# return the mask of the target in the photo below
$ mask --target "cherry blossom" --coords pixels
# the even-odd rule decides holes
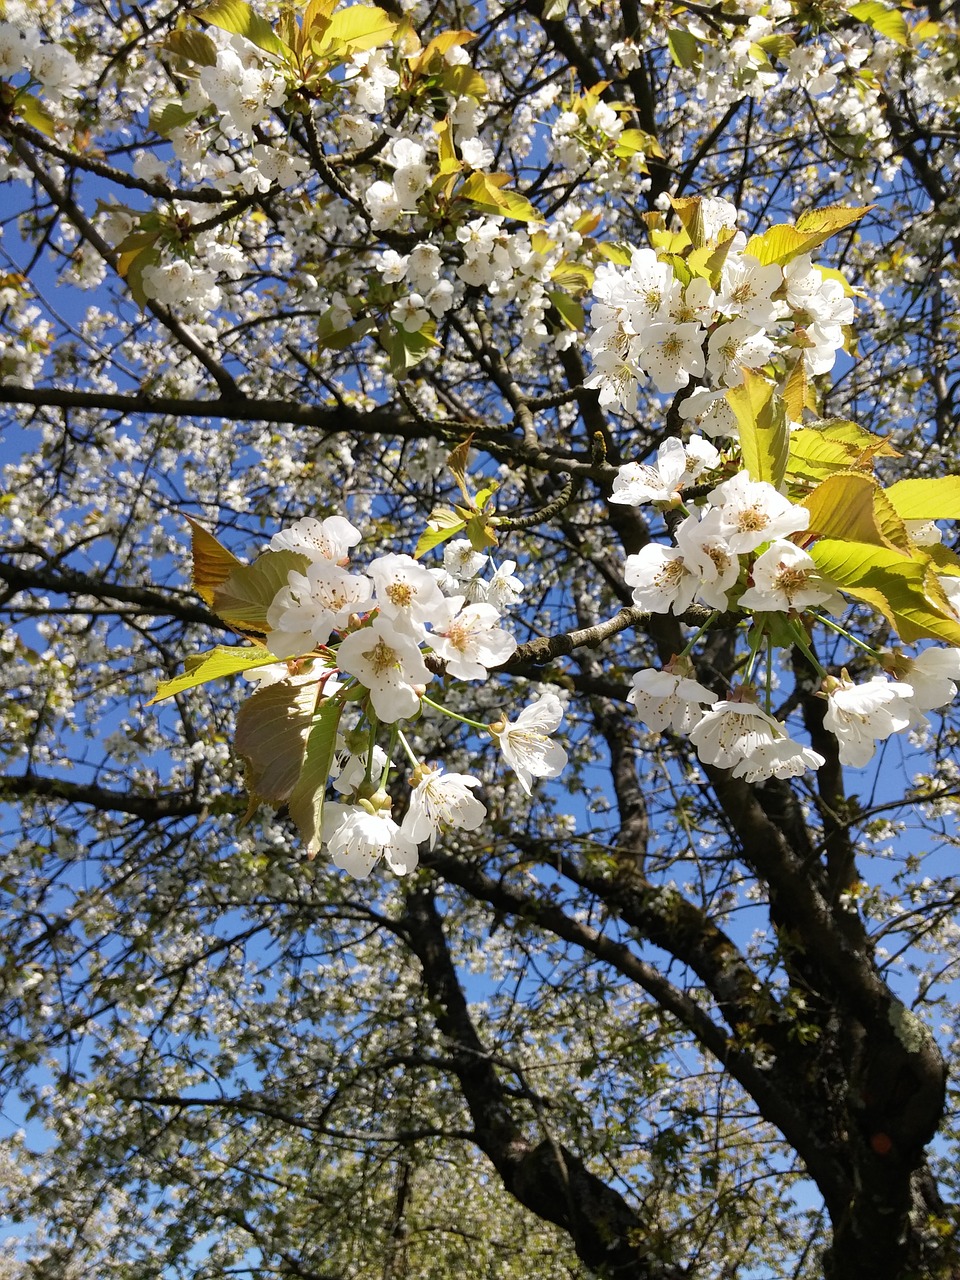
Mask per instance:
[[[567,764],[567,752],[547,736],[558,728],[563,716],[563,709],[559,697],[550,691],[544,691],[537,701],[524,708],[513,722],[505,718],[489,726],[491,733],[498,744],[505,761],[515,772],[522,788],[528,795],[532,794],[531,785],[534,778],[550,778],[558,776]]]

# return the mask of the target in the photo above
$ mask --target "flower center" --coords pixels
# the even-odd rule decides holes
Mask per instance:
[[[394,605],[400,608],[408,606],[414,600],[414,593],[412,589],[408,584],[399,581],[390,584],[387,590],[387,596]]]
[[[738,519],[738,529],[742,532],[756,532],[765,529],[769,522],[768,516],[761,510],[755,507],[749,507],[740,512]]]
[[[375,673],[378,677],[391,668],[400,665],[396,653],[381,637],[374,647],[363,654],[364,658],[370,663]]]

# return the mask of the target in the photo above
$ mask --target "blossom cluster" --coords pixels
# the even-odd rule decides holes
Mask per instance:
[[[475,831],[487,814],[478,795],[480,779],[419,761],[398,723],[418,716],[425,704],[491,736],[528,795],[535,778],[557,777],[566,763],[566,751],[548,737],[560,724],[563,708],[556,693],[546,691],[512,721],[502,717],[491,724],[478,724],[426,697],[427,688],[440,670],[459,680],[480,680],[516,652],[516,641],[500,624],[502,613],[516,605],[523,587],[512,561],[505,561],[484,577],[490,558],[461,539],[447,545],[442,568],[428,569],[408,555],[389,553],[372,558],[360,569],[350,565],[350,556],[361,540],[361,532],[343,515],[319,520],[308,516],[272,537],[270,552],[291,552],[306,558],[301,570],[291,569],[267,608],[267,646],[280,663],[259,666],[246,674],[261,690],[285,683],[298,706],[304,697],[316,713],[335,703],[338,717],[337,748],[330,765],[330,781],[343,800],[326,803],[316,844],[324,843],[335,865],[355,876],[366,876],[381,858],[399,875],[417,866],[419,843],[434,843],[447,830]],[[398,744],[413,765],[407,810],[399,824],[391,815],[393,800],[387,786]],[[360,722],[344,730],[339,716],[349,706],[361,708]],[[390,743],[386,751],[377,741],[379,726],[390,726]],[[328,783],[325,778],[316,780],[321,793]]]
[[[40,33],[36,28],[28,29],[11,22],[2,21],[0,25],[0,77],[14,77],[27,70],[32,80],[41,86],[47,98],[55,100],[70,94],[81,81],[80,68],[73,54],[60,44],[42,41]]]
[[[738,611],[752,617],[758,638],[764,634],[765,620],[779,614],[786,618],[794,643],[805,646],[806,633],[799,617],[808,611],[842,613],[844,605],[833,583],[823,577],[811,555],[794,540],[809,527],[810,512],[765,481],[754,481],[742,470],[709,490],[701,501],[690,501],[685,515],[674,527],[675,546],[651,542],[625,560],[624,579],[633,589],[633,603],[647,612],[683,614],[697,602],[716,612]],[[749,682],[726,700],[694,679],[693,665],[684,655],[661,670],[647,668],[635,674],[629,698],[641,720],[656,732],[671,729],[690,738],[702,762],[724,768],[749,781],[798,776],[825,763],[821,754],[792,740],[787,726],[761,707]],[[928,723],[923,713],[943,706],[954,698],[960,678],[960,649],[931,647],[910,658],[900,653],[887,656],[897,680],[879,674],[859,686],[844,672],[840,678],[823,673],[822,696],[826,699],[825,727],[837,737],[840,762],[857,768],[868,764],[878,743],[893,734]],[[659,447],[656,464],[624,464],[615,479],[611,501],[629,506],[652,502],[677,505],[683,489],[720,464],[720,453],[702,437],[692,436],[685,446],[679,438],[669,438]],[[959,615],[956,580],[943,575],[939,582]]]
[[[636,411],[638,387],[649,378],[658,392],[676,393],[694,382],[701,385],[683,401],[681,413],[712,437],[732,433],[735,421],[724,398],[725,390],[743,382],[743,368],[760,368],[776,355],[801,347],[808,374],[829,373],[844,339],[844,329],[854,318],[853,303],[838,280],[825,276],[804,253],[785,265],[763,264],[745,249],[745,236],[736,230],[736,210],[724,200],[700,202],[714,223],[709,237],[725,255],[716,290],[705,276],[695,275],[684,285],[670,262],[662,260],[652,248],[633,249],[629,268],[606,263],[597,268],[588,345],[594,370],[586,385],[597,389],[602,406]]]

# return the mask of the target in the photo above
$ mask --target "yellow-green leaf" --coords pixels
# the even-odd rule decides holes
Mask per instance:
[[[873,206],[861,207],[832,206],[821,210],[811,210],[801,216],[796,225],[780,224],[771,227],[761,235],[753,235],[747,243],[745,252],[755,257],[764,265],[773,264],[784,265],[802,253],[809,252],[823,243],[832,235],[861,218]]]
[[[250,669],[276,662],[276,657],[260,646],[217,646],[213,650],[186,658],[186,669],[183,675],[159,683],[155,695],[146,705],[151,705],[191,688]]]
[[[36,96],[23,90],[17,93],[14,105],[17,112],[28,125],[47,136],[52,137],[56,135],[56,125],[54,119],[45,106]]]
[[[215,66],[217,59],[217,46],[207,34],[194,28],[180,28],[172,31],[164,38],[162,47],[171,53],[201,66]]]
[[[565,327],[572,330],[582,331],[585,326],[585,317],[584,310],[581,304],[560,291],[548,291],[548,296],[553,306],[559,315]]]
[[[882,492],[876,480],[863,472],[846,471],[829,476],[804,498],[802,503],[810,512],[809,532],[825,539],[842,539],[857,543],[888,547],[893,545],[885,534],[875,508],[876,495]]]
[[[208,605],[212,605],[215,589],[223,583],[235,569],[243,567],[243,563],[226,548],[203,526],[189,516],[184,516],[191,528],[192,574],[192,587]]]
[[[904,479],[887,488],[887,495],[901,518],[912,520],[960,519],[960,474],[934,478]]]
[[[197,16],[206,22],[228,32],[241,35],[266,52],[281,56],[287,52],[287,48],[277,36],[270,24],[256,13],[244,0],[214,0],[214,3],[198,11]]]
[[[287,801],[300,779],[308,734],[312,725],[320,685],[293,686],[285,682],[279,682],[256,692],[241,705],[236,721],[235,748],[245,762],[247,787],[253,797],[277,807]]]
[[[337,46],[341,46],[352,53],[368,50],[388,43],[396,28],[397,22],[381,9],[371,5],[354,5],[334,13],[320,43],[319,52],[327,53]]]
[[[752,480],[763,481],[779,486],[785,474],[789,450],[789,433],[781,399],[774,394],[775,388],[763,375],[749,369],[743,369],[744,379],[741,385],[727,390],[726,397],[737,420],[744,464]]]
[[[321,704],[307,740],[299,777],[288,799],[289,812],[305,843],[308,856],[313,857],[320,851],[324,800],[328,779],[336,749],[337,731],[344,704],[340,699],[326,699]]]
[[[426,529],[419,539],[414,552],[415,558],[419,558],[435,547],[462,531],[466,525],[466,520],[450,509],[441,507],[434,510],[429,518]]]
[[[476,39],[476,33],[461,29],[442,32],[430,40],[421,53],[410,59],[408,64],[411,72],[415,75],[427,70],[435,55],[442,55],[454,47],[462,46]]]
[[[694,65],[699,55],[699,43],[697,39],[691,32],[684,28],[673,28],[668,30],[667,37],[671,57],[675,65],[681,68],[688,69]]]
[[[950,611],[936,578],[935,567],[927,560],[919,557],[909,558],[891,548],[835,539],[820,539],[808,549],[822,574],[834,581],[845,593],[863,601],[882,614],[904,642],[908,643],[924,638],[938,639],[952,646],[960,646],[960,624]]]
[[[903,15],[900,11],[876,0],[864,0],[864,2],[853,5],[848,11],[851,16],[869,25],[880,35],[903,47],[909,45],[909,37],[907,24]]]
[[[277,593],[287,584],[289,575],[293,570],[303,574],[310,563],[309,556],[291,551],[267,551],[251,564],[237,566],[215,590],[211,608],[219,618],[241,631],[267,632],[269,628],[267,613]]]

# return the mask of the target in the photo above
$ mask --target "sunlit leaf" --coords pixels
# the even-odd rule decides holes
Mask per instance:
[[[215,589],[223,583],[234,569],[243,567],[243,563],[226,548],[203,526],[189,516],[185,516],[191,530],[192,574],[192,587],[208,605],[212,605]]]
[[[282,56],[286,51],[286,47],[278,37],[269,23],[261,17],[243,0],[216,0],[211,4],[198,11],[197,16],[206,22],[228,32],[241,35],[266,52]]]
[[[311,727],[320,686],[316,684],[293,686],[287,682],[278,682],[256,692],[241,705],[236,722],[235,747],[244,762],[247,787],[253,800],[266,802],[276,807],[286,802],[300,778],[308,733]]]
[[[215,66],[217,59],[217,45],[206,33],[194,28],[180,28],[169,33],[163,40],[163,47],[169,52],[201,66]]]
[[[903,47],[909,45],[909,30],[903,14],[897,9],[880,2],[880,0],[863,0],[863,2],[851,6],[848,11],[851,16],[867,24],[880,35]]]
[[[823,574],[834,581],[846,593],[868,604],[884,616],[903,641],[908,643],[924,638],[939,639],[952,646],[960,646],[960,624],[952,614],[936,579],[935,567],[927,560],[919,557],[909,558],[891,548],[835,539],[820,539],[808,549]]]
[[[344,704],[341,699],[329,698],[322,702],[307,740],[299,777],[288,799],[289,812],[305,843],[308,856],[313,857],[320,851],[324,800],[328,779],[336,749],[338,727]]]
[[[268,630],[267,613],[277,593],[287,584],[289,574],[294,571],[304,573],[310,562],[309,556],[291,551],[267,551],[251,564],[237,566],[215,590],[211,607],[219,618],[241,631],[264,632]]]
[[[844,471],[828,477],[804,498],[802,503],[810,512],[809,533],[828,539],[843,539],[862,544],[885,546],[892,545],[885,533],[875,507],[875,498],[882,491],[874,477],[857,471]]]
[[[191,688],[250,669],[276,662],[276,657],[260,646],[219,646],[208,652],[190,657],[185,662],[186,670],[183,675],[159,683],[155,695],[146,705],[151,705]]]
[[[435,547],[441,544],[465,529],[467,521],[451,509],[442,507],[434,509],[429,518],[425,532],[419,538],[414,553],[415,558],[419,558]]]
[[[960,474],[933,478],[904,479],[887,488],[887,495],[901,518],[915,520],[960,519]]]
[[[782,400],[775,395],[775,387],[761,373],[748,369],[743,369],[744,379],[741,385],[727,390],[726,398],[736,417],[739,429],[743,463],[753,481],[764,481],[779,487],[786,471],[790,440]]]
[[[381,9],[371,5],[355,5],[335,11],[319,45],[319,51],[325,53],[341,45],[352,53],[372,49],[388,42],[396,29],[397,22]]]

